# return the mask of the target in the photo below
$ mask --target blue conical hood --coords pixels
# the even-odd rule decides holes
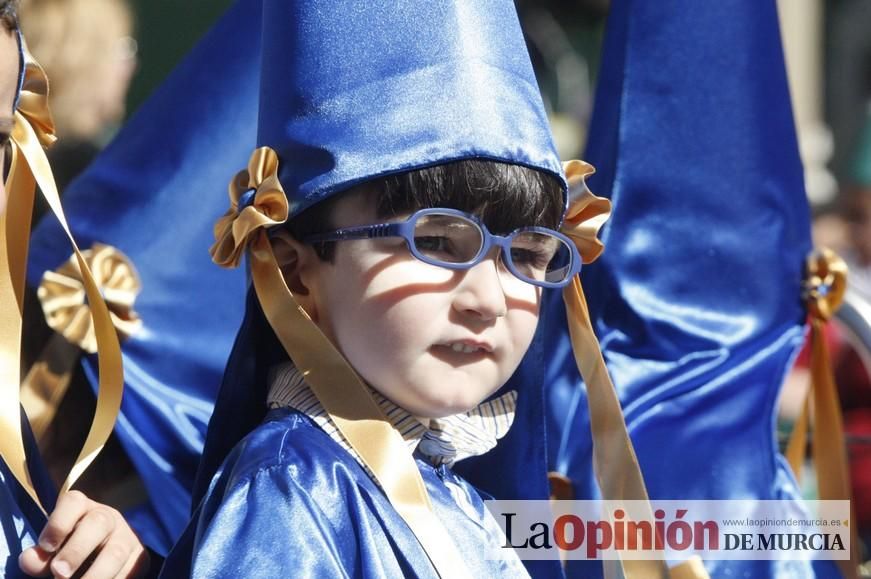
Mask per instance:
[[[460,159],[479,157],[518,163],[561,176],[561,169],[513,3],[505,0],[417,2],[366,2],[359,0],[314,0],[303,2],[264,0],[263,56],[258,144],[276,149],[281,160],[279,175],[294,214],[337,191],[373,177]]]
[[[793,499],[800,493],[777,447],[773,427],[781,383],[804,336],[805,311],[801,302],[804,261],[811,247],[810,223],[774,0],[728,0],[723,2],[614,0],[611,7],[586,158],[599,170],[589,183],[592,190],[613,200],[613,215],[602,236],[609,250],[583,273],[593,317],[652,499]],[[595,494],[591,442],[585,435],[590,420],[584,391],[578,387],[567,335],[552,330],[547,338],[549,417],[561,436],[549,437],[551,466],[572,478],[579,499]],[[834,576],[838,572],[829,561],[808,561],[705,561],[712,577]],[[568,576],[597,577],[601,571],[591,562],[571,561]],[[550,308],[556,318],[563,307],[561,299]]]

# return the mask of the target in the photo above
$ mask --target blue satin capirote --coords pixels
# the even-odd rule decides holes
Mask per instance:
[[[3,562],[0,566],[0,576],[7,578],[27,577],[18,567],[18,557],[22,551],[36,544],[39,535],[46,522],[45,515],[13,476],[4,461],[0,458],[0,533],[0,558]],[[22,429],[27,457],[27,465],[34,488],[41,502],[49,511],[54,508],[56,497],[56,490],[40,458],[39,452],[28,422],[22,409]]]
[[[362,180],[453,160],[480,157],[530,166],[564,178],[513,3],[505,0],[418,2],[371,2],[364,0],[264,0],[262,76],[258,145],[276,149],[281,160],[279,177],[291,203],[291,215]]]
[[[181,542],[192,541],[193,549],[171,554],[162,572],[165,577],[223,578],[334,577],[437,578],[436,573],[419,543],[376,484],[353,457],[306,416],[292,409],[271,410],[264,422],[235,448],[218,472],[198,512],[197,523],[190,528]],[[477,491],[447,467],[434,467],[419,458],[417,463],[436,513],[455,542],[473,577],[525,577],[521,562],[500,560],[500,539],[484,527],[486,508]]]
[[[131,259],[141,278],[142,290],[133,306],[142,319],[142,329],[122,344],[126,389],[116,431],[145,485],[151,500],[130,518],[135,529],[152,548],[165,554],[187,523],[191,507],[190,494],[221,377],[243,310],[242,296],[246,286],[244,271],[221,270],[211,262],[208,249],[213,240],[213,222],[227,209],[227,183],[246,162],[256,140],[260,39],[260,1],[241,0],[225,15],[131,119],[105,151],[65,192],[64,203],[69,223],[83,249],[97,241],[117,247]],[[38,285],[44,270],[53,269],[69,257],[68,245],[55,221],[44,220],[34,234],[29,271],[30,284]],[[96,357],[85,357],[84,367],[92,384],[96,384]]]
[[[799,497],[797,485],[777,447],[774,426],[778,392],[804,335],[801,289],[804,259],[811,247],[808,208],[792,116],[774,0],[726,0],[722,2],[614,0],[611,6],[587,155],[598,171],[589,182],[594,193],[612,198],[615,209],[602,237],[608,249],[599,261],[583,271],[593,320],[621,401],[651,499],[771,499]],[[563,435],[548,439],[552,467],[570,476],[580,499],[595,495],[586,397],[578,382],[567,333],[548,333],[545,350],[550,358],[547,377],[550,427]],[[758,561],[706,561],[711,577],[839,577],[831,561],[818,564]],[[580,577],[598,576],[595,566],[571,562],[568,574]],[[563,309],[561,297],[552,296],[551,311]]]

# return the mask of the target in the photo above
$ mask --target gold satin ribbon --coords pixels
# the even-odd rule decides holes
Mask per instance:
[[[30,221],[35,187],[37,183],[46,201],[61,224],[73,247],[82,273],[87,297],[93,313],[96,337],[100,349],[99,360],[100,385],[95,416],[83,448],[61,490],[66,492],[97,455],[111,433],[120,405],[123,382],[120,348],[106,305],[70,232],[43,146],[54,142],[53,126],[47,106],[48,83],[43,70],[25,49],[25,79],[11,136],[11,167],[6,189],[9,200],[6,214],[0,221],[0,237],[3,243],[0,259],[0,382],[0,454],[12,473],[32,499],[39,505],[27,468],[20,421],[20,385],[21,318]]]
[[[698,556],[693,556],[688,559],[674,566],[670,567],[669,571],[672,579],[707,579],[709,576],[701,558]]]
[[[73,371],[82,351],[92,354],[98,351],[95,331],[77,258],[73,253],[69,260],[53,271],[46,271],[37,292],[48,325],[56,332],[42,351],[23,381],[19,395],[37,441],[41,441],[56,414],[70,383]],[[113,325],[122,341],[136,333],[143,324],[132,306],[141,288],[139,276],[129,258],[115,247],[96,242],[92,247],[82,253],[108,306]]]
[[[265,228],[285,222],[288,214],[286,197],[277,178],[278,158],[272,149],[264,147],[253,152],[247,171],[240,172],[230,185],[231,209],[215,226],[216,243],[211,248],[213,261],[228,268],[237,265],[246,246],[250,249],[251,270],[255,289],[267,319],[287,352],[341,433],[375,477],[394,507],[413,532],[441,577],[471,577],[466,566],[442,523],[435,515],[420,473],[400,434],[391,426],[361,379],[296,301],[286,284],[275,259]],[[244,192],[254,190],[253,203],[238,211],[239,201]]]
[[[649,500],[641,471],[627,430],[619,400],[608,372],[592,326],[580,278],[576,276],[563,292],[569,323],[570,337],[577,366],[586,385],[593,442],[593,460],[602,498],[611,501],[636,500],[645,501]],[[597,232],[610,215],[611,205],[607,199],[597,197],[591,193],[584,180],[595,171],[593,167],[585,162],[574,160],[565,163],[564,168],[569,185],[570,205],[561,231],[576,243],[584,263],[590,263],[600,255],[605,246],[597,239]],[[657,577],[668,577],[669,571],[663,559],[657,560],[620,560],[626,579],[647,579]],[[648,503],[646,516],[653,521],[653,513]]]
[[[791,434],[785,454],[797,480],[801,479],[807,441],[811,400],[812,394],[814,411],[814,426],[812,434],[812,453],[817,475],[819,500],[851,500],[851,494],[847,456],[840,403],[829,354],[825,343],[824,328],[826,323],[835,313],[842,303],[847,283],[847,266],[839,256],[830,250],[823,249],[808,255],[804,297],[810,319],[811,333],[810,388],[805,398],[800,415]],[[836,562],[846,578],[858,578],[859,546],[856,530],[856,518],[852,515],[851,538],[851,559]]]

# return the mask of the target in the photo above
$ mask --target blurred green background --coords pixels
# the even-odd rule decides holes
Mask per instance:
[[[131,4],[135,15],[135,37],[138,43],[139,68],[133,78],[127,100],[129,116],[162,81],[180,59],[193,47],[196,42],[231,4],[231,0],[133,0]],[[238,34],[248,34],[250,31],[238,30]]]

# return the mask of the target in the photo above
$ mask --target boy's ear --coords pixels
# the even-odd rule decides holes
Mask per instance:
[[[280,231],[270,237],[273,253],[287,285],[299,303],[312,319],[316,321],[316,311],[314,294],[314,280],[313,271],[320,260],[311,246],[300,242],[294,238],[286,231]]]

